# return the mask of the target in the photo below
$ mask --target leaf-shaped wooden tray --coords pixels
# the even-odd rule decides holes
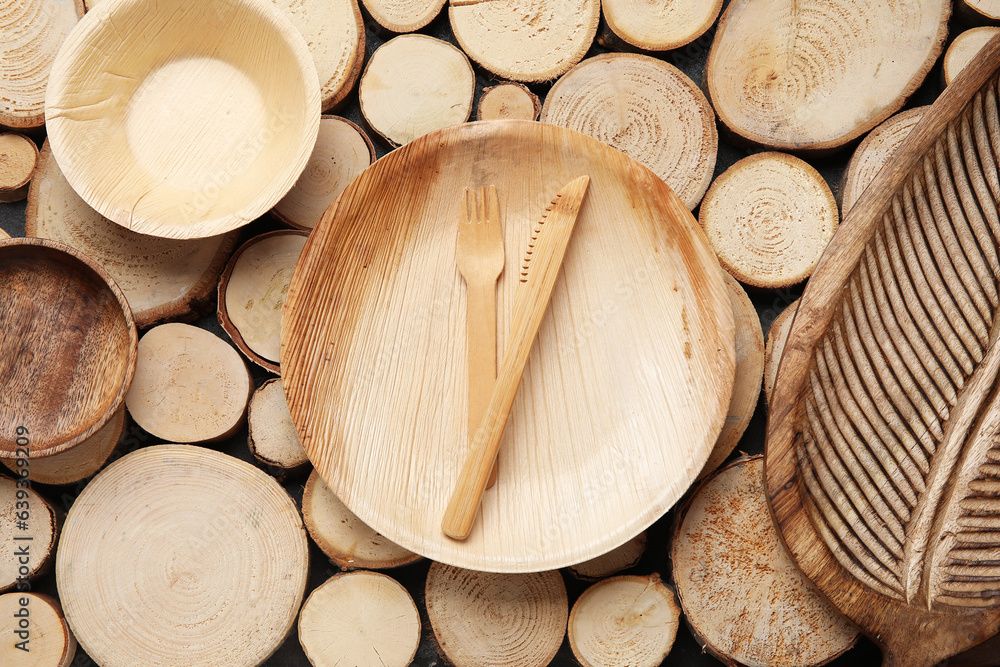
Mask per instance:
[[[774,388],[766,453],[767,490],[775,520],[795,560],[831,601],[883,646],[886,665],[931,665],[996,633],[1000,620],[1000,432],[1000,325],[998,292],[1000,228],[1000,126],[997,85],[1000,41],[994,39],[931,108],[852,210],[815,271],[798,308]]]

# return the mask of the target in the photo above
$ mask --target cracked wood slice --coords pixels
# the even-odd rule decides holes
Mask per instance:
[[[477,120],[505,120],[509,119],[536,120],[541,110],[541,103],[538,97],[524,85],[516,82],[506,82],[493,86],[484,88],[477,107]]]
[[[393,568],[414,562],[421,557],[393,543],[372,529],[358,518],[337,498],[315,470],[310,475],[304,489],[302,501],[302,512],[306,527],[314,541],[333,563],[342,569],[382,569]]]
[[[395,580],[381,573],[360,571],[336,574],[313,591],[303,605],[298,624],[299,643],[313,667],[406,667],[412,663],[420,643],[421,625],[418,609],[408,591]]]
[[[412,34],[398,36],[379,47],[368,62],[359,85],[359,101],[362,115],[372,130],[394,146],[403,145],[431,131],[466,122],[470,117],[475,91],[475,75],[466,55],[451,44],[425,35]]]
[[[408,33],[416,31],[426,26],[438,15],[447,0],[361,0],[374,21],[387,31],[391,33]]]
[[[78,647],[76,641],[66,622],[58,601],[48,595],[26,591],[8,593],[0,596],[0,635],[5,639],[0,645],[0,664],[22,667],[71,667]]]
[[[565,585],[558,571],[549,571],[526,574],[497,574],[462,569],[435,562],[431,566],[426,579],[425,602],[434,635],[442,652],[454,667],[546,667],[556,655],[566,633],[568,613],[568,601]]]
[[[795,285],[809,277],[838,226],[839,214],[832,192],[820,174],[806,162],[784,153],[768,152],[749,156],[735,163],[714,181],[705,196],[699,212],[699,220],[724,269],[740,282],[760,288],[773,289]]]
[[[607,27],[615,37],[633,47],[646,51],[663,51],[675,49],[688,44],[702,35],[713,25],[722,7],[722,0],[661,0],[655,3],[644,0],[602,0],[602,8]]]
[[[367,136],[354,122],[335,116],[322,116],[317,142],[304,171],[290,191],[271,211],[281,221],[295,228],[309,231],[318,224],[324,213],[355,176],[372,164],[375,158],[375,149]]]
[[[662,583],[658,573],[647,576],[619,576],[604,580],[589,587],[574,604],[568,623],[568,637],[573,654],[583,667],[656,667],[662,663],[672,648],[679,624],[681,610],[673,590]]]
[[[833,151],[877,125],[903,106],[907,98],[918,88],[943,48],[952,3],[947,0],[930,0],[902,3],[872,3],[862,0],[733,0],[721,17],[707,62],[706,76],[708,93],[720,121],[738,138],[748,142],[782,150]]]
[[[945,53],[942,63],[942,69],[945,85],[949,85],[987,42],[1000,32],[1000,27],[992,26],[983,26],[964,31],[955,37]]]
[[[841,216],[845,217],[850,209],[875,177],[879,171],[890,159],[896,150],[929,107],[923,106],[901,112],[891,117],[872,130],[856,148],[843,175],[840,188],[841,200]]]
[[[308,573],[308,541],[295,503],[275,480],[248,462],[202,447],[170,444],[145,447],[114,462],[89,482],[69,511],[58,549],[56,580],[66,618],[81,647],[101,667],[212,665],[216,667],[249,667],[262,664],[281,645],[291,631],[303,599]]]
[[[230,259],[218,284],[218,321],[239,349],[254,363],[274,373],[280,373],[281,310],[296,263],[309,234],[299,230],[279,230],[254,237],[238,249]]]
[[[556,79],[580,61],[591,47],[598,28],[600,13],[600,0],[509,0],[503,3],[477,0],[452,0],[449,6],[449,17],[456,40],[469,57],[487,70],[503,78],[523,82],[542,82]]]
[[[105,464],[120,440],[124,427],[126,407],[122,406],[108,422],[94,434],[69,450],[50,456],[30,459],[30,478],[32,482],[57,485],[71,484],[91,476]],[[1,463],[16,473],[18,468],[15,460],[0,459]]]
[[[125,400],[129,413],[138,425],[156,437],[172,442],[195,443],[223,440],[233,435],[243,424],[247,406],[254,384],[246,365],[237,351],[210,332],[187,324],[169,323],[150,329],[139,342],[135,376]]]
[[[710,183],[715,166],[718,144],[714,113],[703,93],[686,75],[670,64],[645,55],[616,53],[586,59],[564,75],[550,90],[541,111],[540,120],[584,133],[608,144],[648,167],[670,186],[690,210],[697,206]]]
[[[756,309],[740,284],[728,274],[723,274],[734,312],[736,356],[736,378],[726,421],[706,464],[699,476],[699,480],[720,466],[736,447],[744,433],[754,413],[758,401],[765,364],[765,351],[764,338]]]
[[[254,393],[249,402],[247,414],[248,430],[248,443],[251,452],[257,460],[281,474],[298,472],[309,466],[309,461],[292,421],[285,397],[280,378],[265,381]]]
[[[647,541],[647,532],[643,531],[620,546],[602,555],[567,568],[576,578],[586,581],[594,581],[602,579],[634,566],[638,563],[646,549]]]
[[[798,304],[798,299],[785,308],[774,320],[768,332],[765,345],[764,358],[763,386],[766,399],[769,406],[784,347],[788,337],[794,315]]]
[[[83,0],[11,0],[0,4],[0,44],[4,45],[4,56],[0,63],[0,126],[27,130],[44,126],[44,106],[46,87],[50,70],[62,43],[84,13]]]
[[[40,152],[38,168],[29,189],[25,226],[26,234],[62,242],[94,258],[113,278],[124,292],[138,327],[147,328],[168,320],[190,320],[211,311],[218,279],[237,241],[237,232],[201,239],[179,240],[143,235],[127,229],[100,215],[74,191],[62,173],[46,141]]]
[[[739,459],[707,478],[683,506],[675,523],[671,551],[673,578],[683,611],[693,635],[707,650],[727,664],[760,667],[805,667],[825,664],[850,649],[859,637],[858,629],[823,598],[784,550],[769,516],[763,485],[763,456]]]
[[[38,149],[34,142],[29,138],[17,133],[0,133],[0,202],[9,203],[24,200],[28,194],[28,185],[33,176],[38,159]]]
[[[6,547],[0,552],[0,593],[18,587],[22,590],[30,587],[30,582],[51,569],[59,532],[59,519],[53,506],[30,487],[31,479],[31,460],[21,460],[27,465],[17,466],[15,479],[0,475],[0,535],[5,536]]]
[[[1000,65],[1000,39],[995,37],[942,93],[852,209],[805,290],[792,325],[771,403],[767,437],[767,490],[774,518],[797,565],[822,589],[823,594],[883,647],[884,664],[916,667],[938,663],[996,634],[1000,627],[1000,456],[997,376],[1000,371],[1000,318],[998,314],[1000,215],[998,84]]]

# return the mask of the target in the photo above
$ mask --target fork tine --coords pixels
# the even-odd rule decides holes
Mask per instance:
[[[485,186],[480,188],[479,205],[479,216],[477,220],[477,224],[485,224],[486,220],[486,208],[487,204],[486,195],[486,190]]]
[[[470,204],[470,195],[474,200],[474,193],[467,187],[464,192],[464,200],[463,211],[465,218],[465,223],[470,224],[473,222],[474,216],[474,204]]]
[[[496,232],[500,232],[500,215],[498,197],[495,186],[491,185],[488,192],[488,211],[486,215],[489,222],[494,228]]]

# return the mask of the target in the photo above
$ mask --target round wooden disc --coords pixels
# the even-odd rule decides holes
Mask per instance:
[[[569,571],[578,578],[589,581],[595,581],[612,575],[637,564],[646,548],[648,534],[644,531],[622,545],[605,554],[576,565],[569,566]]]
[[[297,469],[306,466],[309,462],[289,413],[280,377],[265,381],[254,393],[249,402],[247,413],[249,447],[254,456],[265,465],[284,471]]]
[[[17,133],[0,133],[0,202],[11,202],[23,200],[27,195],[27,185],[32,178],[38,159],[38,149],[34,142],[29,138]]]
[[[964,67],[971,61],[984,45],[1000,32],[1000,27],[994,26],[982,26],[964,31],[955,37],[945,53],[942,63],[943,73],[945,84],[949,85],[959,74]]]
[[[798,304],[798,299],[784,309],[775,319],[772,323],[767,336],[764,354],[764,362],[763,383],[766,399],[769,405],[783,350],[789,334],[793,318]]]
[[[7,544],[0,554],[0,591],[12,589],[19,581],[26,582],[49,569],[58,536],[58,521],[53,507],[32,489],[24,487],[25,483],[0,475],[0,533]],[[28,460],[28,465],[20,466],[15,474],[20,479],[31,480],[31,468]],[[23,545],[29,546],[28,563],[20,563],[16,551]]]
[[[113,463],[88,484],[68,513],[57,557],[57,582],[66,617],[81,646],[102,667],[145,665],[186,666],[197,664],[242,667],[261,664],[280,645],[292,627],[304,594],[308,565],[307,538],[295,504],[278,483],[251,464],[205,448],[181,445],[163,445],[144,448]]]
[[[566,129],[527,120],[463,124],[426,136],[383,158],[356,179],[312,234],[301,257],[286,299],[282,332],[283,381],[289,406],[311,462],[346,506],[376,531],[413,552],[458,566],[493,571],[530,571],[556,568],[595,557],[630,539],[662,515],[685,491],[707,458],[725,418],[734,378],[733,311],[716,261],[682,201],[648,169],[600,142]],[[466,288],[454,258],[464,187],[497,186],[506,258],[498,286],[498,351],[506,347],[521,262],[533,229],[559,188],[583,173],[591,176],[590,186],[506,423],[497,483],[484,497],[481,516],[465,542],[445,537],[440,524],[465,457],[468,443]]]
[[[647,51],[667,51],[683,46],[698,38],[713,25],[722,7],[722,0],[666,0],[654,3],[643,0],[602,0],[602,9],[609,29],[620,39],[631,46]]]
[[[524,85],[516,82],[505,82],[498,85],[483,89],[477,108],[477,120],[503,120],[510,119],[533,120],[537,119],[541,109],[539,98]]]
[[[0,596],[0,636],[4,637],[0,645],[0,664],[21,667],[71,667],[76,653],[77,643],[66,622],[58,602],[49,596],[43,594],[27,592],[13,592]]]
[[[508,667],[544,667],[552,661],[565,635],[569,609],[565,584],[557,571],[522,574],[496,574],[461,569],[434,562],[428,572],[426,584],[426,608],[434,634],[448,660],[456,667],[487,667],[493,665]]]

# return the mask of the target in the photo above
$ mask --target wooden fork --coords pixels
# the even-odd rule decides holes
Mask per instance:
[[[496,189],[492,186],[482,188],[479,198],[473,190],[465,189],[463,204],[463,215],[458,225],[456,256],[456,264],[467,285],[467,326],[469,381],[469,442],[473,439],[490,399],[496,379],[497,357],[496,347],[497,327],[496,283],[504,265],[504,251],[499,207]],[[492,486],[497,478],[495,463],[487,486]]]

